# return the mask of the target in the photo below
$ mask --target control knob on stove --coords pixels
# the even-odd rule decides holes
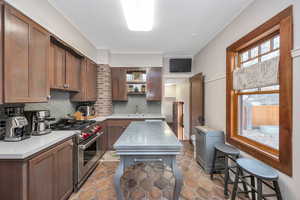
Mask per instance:
[[[86,138],[90,137],[91,134],[89,133],[83,132],[81,135],[82,139],[88,139]]]

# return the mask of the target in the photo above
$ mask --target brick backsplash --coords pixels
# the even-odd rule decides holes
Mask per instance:
[[[97,100],[95,104],[95,107],[97,116],[104,116],[111,115],[113,110],[112,107],[111,80],[111,70],[109,65],[98,65],[97,72]]]

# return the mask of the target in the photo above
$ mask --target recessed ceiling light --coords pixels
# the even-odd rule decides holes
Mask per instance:
[[[132,31],[151,31],[153,27],[154,9],[154,0],[121,0],[121,2],[123,9],[128,28]]]

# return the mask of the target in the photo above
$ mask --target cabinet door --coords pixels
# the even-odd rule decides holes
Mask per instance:
[[[205,115],[204,108],[204,77],[201,72],[200,74],[194,75],[194,76],[190,78],[190,133],[194,134],[193,133],[193,127],[197,126],[201,126],[204,125],[204,113]]]
[[[55,171],[56,167],[55,156],[55,150],[50,150],[37,156],[30,160],[29,161],[29,199],[32,200],[54,200],[56,199],[55,190]]]
[[[147,74],[147,100],[150,101],[161,101],[162,97],[162,72],[160,67],[154,67],[156,68],[152,68],[148,69]]]
[[[54,77],[55,79],[54,70],[54,52],[55,48],[53,43],[50,42],[49,51],[49,61],[48,72],[48,76],[49,84],[50,88],[55,88],[55,84]]]
[[[29,54],[29,93],[30,101],[35,102],[47,102],[47,97],[50,93],[50,89],[48,83],[48,75],[49,53],[49,46],[50,44],[49,39],[49,35],[47,32],[36,26],[32,26],[30,29]]]
[[[118,80],[119,76],[119,68],[111,68],[111,78],[112,94],[112,99],[113,101],[117,101],[119,98],[119,78]]]
[[[5,6],[5,22],[4,41],[5,45],[4,54],[4,93],[5,102],[7,103],[26,102],[29,97],[29,78],[28,74],[29,64],[28,60],[29,50],[29,40],[30,24],[26,21],[25,17],[20,14],[15,10],[9,7],[10,6]]]
[[[70,53],[68,52],[66,52],[66,84],[67,90],[76,91],[80,91],[81,67],[81,60]]]
[[[110,126],[106,127],[108,128],[108,150],[114,150],[113,146],[115,143],[119,138],[122,134],[125,129],[124,126]]]
[[[56,190],[57,198],[55,199],[61,200],[65,200],[72,193],[73,189],[73,142],[71,141],[67,141],[56,148],[56,160],[57,164],[56,173]]]
[[[126,68],[112,68],[111,72],[112,90],[112,100],[115,101],[127,101],[128,99],[127,91],[126,72],[127,72]]]
[[[56,89],[65,89],[66,77],[66,54],[65,50],[55,45],[54,46],[54,79],[53,84],[54,82],[53,88]]]
[[[97,65],[94,63],[90,61],[87,62],[86,75],[87,75],[86,80],[87,85],[86,86],[86,96],[87,100],[92,101],[96,101],[97,99]]]
[[[3,0],[2,3],[0,0],[0,36],[1,34],[0,41],[0,52],[3,52],[4,50],[4,49],[3,42],[4,44],[3,38],[4,40],[3,36],[4,32],[3,34],[3,18],[4,8],[4,4]],[[3,53],[0,53],[0,84],[0,104],[3,104],[3,92],[4,88],[3,73],[4,72],[3,65]]]

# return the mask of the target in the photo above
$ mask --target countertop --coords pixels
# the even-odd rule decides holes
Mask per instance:
[[[167,124],[166,122],[162,121],[161,122],[157,121],[149,122],[141,121],[137,121],[131,123],[124,132],[114,145],[114,147],[117,151],[120,150],[125,150],[132,151],[130,150],[153,151],[180,151],[182,145],[176,137],[174,133]]]
[[[31,138],[23,140],[19,142],[10,142],[0,141],[0,159],[24,159],[40,151],[74,135],[77,132],[73,131],[53,131],[49,134],[40,136],[31,136]]]
[[[97,117],[91,120],[95,120],[99,122],[109,119],[165,119],[165,116],[164,116],[160,114],[115,114],[111,115],[103,117]]]
[[[0,141],[0,159],[24,159],[34,154],[55,144],[75,134],[75,131],[52,131],[51,133],[46,135],[40,136],[32,136],[31,138],[18,142],[8,142]],[[156,114],[114,114],[109,116],[103,117],[98,117],[91,119],[100,122],[109,119],[165,119],[164,115]]]

